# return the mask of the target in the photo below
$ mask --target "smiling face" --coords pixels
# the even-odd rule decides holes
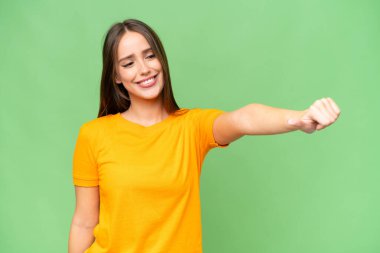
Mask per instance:
[[[161,99],[160,94],[163,88],[163,78],[162,67],[160,62],[154,53],[145,37],[139,33],[130,31],[127,31],[122,37],[118,46],[116,61],[116,70],[117,74],[115,78],[116,83],[122,83],[126,90],[128,91],[131,103],[136,102],[142,99]]]

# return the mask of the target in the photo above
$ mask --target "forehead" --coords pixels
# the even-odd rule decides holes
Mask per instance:
[[[145,37],[139,33],[135,32],[126,32],[122,37],[118,46],[118,56],[119,58],[127,55],[135,53],[138,54],[145,49],[149,47],[149,44]]]

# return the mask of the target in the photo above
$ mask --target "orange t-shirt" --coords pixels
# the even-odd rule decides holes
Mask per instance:
[[[161,122],[146,127],[125,119],[120,113],[112,114],[97,118],[85,123],[80,127],[73,158],[73,183],[77,186],[99,186],[100,201],[99,222],[93,231],[96,241],[83,253],[202,253],[201,213],[200,202],[200,178],[202,163],[208,151],[215,147],[226,147],[230,144],[220,145],[215,142],[212,130],[214,119],[225,111],[214,109],[206,109],[196,108],[192,109],[182,108],[171,114]]]

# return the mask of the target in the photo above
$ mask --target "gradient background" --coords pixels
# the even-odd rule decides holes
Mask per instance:
[[[204,253],[355,253],[380,252],[380,184],[379,139],[380,29],[380,2],[375,0],[349,1],[345,0],[273,1],[268,0],[194,1],[28,1],[0,1],[0,156],[0,252],[66,252],[70,225],[75,205],[75,198],[71,175],[73,150],[80,124],[97,117],[102,43],[106,31],[115,22],[130,18],[142,19],[159,34],[167,53],[175,96],[180,107],[216,108],[231,111],[251,103],[260,103],[276,107],[298,110],[307,109],[315,100],[329,96],[335,100],[342,112],[337,122],[323,131],[309,135],[302,132],[263,136],[245,136],[231,144],[229,148],[210,151],[204,163],[201,186]]]

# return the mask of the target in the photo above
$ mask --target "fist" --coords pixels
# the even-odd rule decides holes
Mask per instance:
[[[340,114],[340,110],[336,103],[332,99],[328,97],[329,98],[324,98],[317,100],[306,110],[302,111],[301,117],[298,119],[291,119],[287,122],[291,125],[297,126],[299,130],[308,133],[312,133],[316,130],[321,130],[329,126],[335,122],[338,118]]]

